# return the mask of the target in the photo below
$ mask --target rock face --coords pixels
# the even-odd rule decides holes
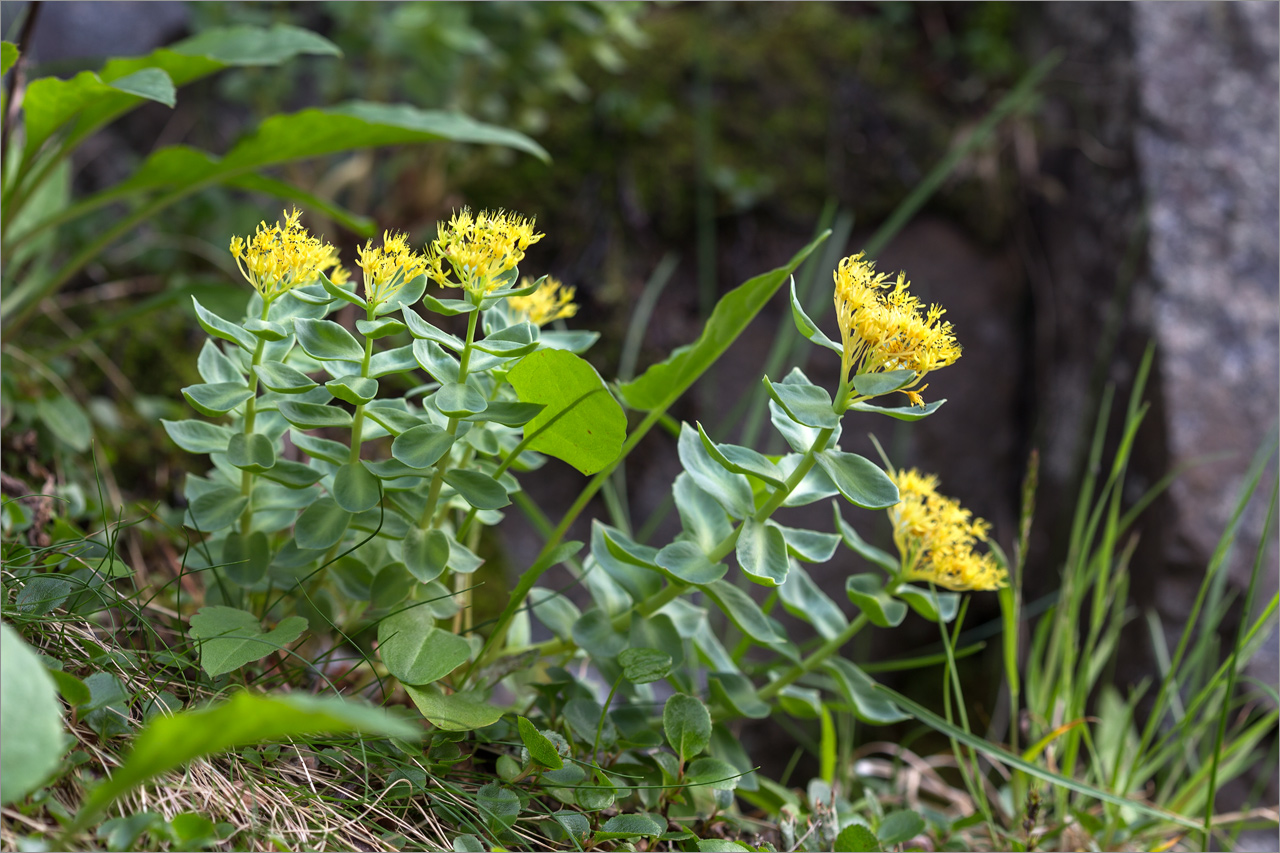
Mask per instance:
[[[1204,455],[1227,451],[1230,457],[1192,468],[1173,485],[1170,498],[1178,520],[1165,557],[1172,568],[1201,572],[1231,516],[1248,468],[1250,451],[1261,446],[1280,409],[1280,272],[1280,197],[1277,88],[1280,84],[1280,15],[1275,3],[1139,3],[1131,8],[1140,109],[1135,136],[1140,172],[1148,201],[1150,274],[1153,286],[1153,328],[1160,350],[1170,464],[1179,466]],[[1235,586],[1246,587],[1265,519],[1265,493],[1254,500],[1227,568]],[[1192,601],[1180,583],[1166,587],[1157,602],[1165,618],[1180,621]],[[1274,633],[1268,651],[1253,659],[1253,674],[1274,684],[1279,660]],[[1273,555],[1266,565],[1259,599],[1264,601],[1280,587],[1280,569]]]

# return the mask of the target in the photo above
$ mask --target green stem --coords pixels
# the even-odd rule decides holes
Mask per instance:
[[[425,529],[433,523],[435,511],[443,484],[443,479],[452,453],[446,453],[436,464],[423,513],[419,520],[419,526]],[[479,318],[479,309],[468,314],[468,326],[465,344],[460,360],[458,383],[465,384]],[[457,418],[450,416],[446,429],[449,435],[455,436],[459,422]]]
[[[757,695],[763,702],[773,698],[784,688],[810,672],[839,650],[857,634],[869,622],[866,614],[862,613],[845,627],[841,633],[830,639],[799,663],[795,665],[781,676],[758,690]]]
[[[349,463],[353,464],[359,461],[362,442],[362,433],[365,416],[365,403],[356,405],[351,430],[351,445],[349,457]],[[373,338],[367,337],[365,341],[364,353],[360,373],[361,378],[367,378],[369,373],[373,346]],[[374,319],[372,307],[368,312],[370,322]]]
[[[248,385],[251,395],[245,403],[243,433],[247,437],[253,434],[256,420],[256,394],[258,383],[258,377],[254,368],[260,364],[265,348],[266,341],[259,337],[254,353],[248,379]],[[250,531],[253,513],[252,502],[252,473],[243,469],[241,477],[241,494],[248,500],[240,520],[240,532],[247,535]],[[271,303],[264,301],[260,320],[267,321]]]

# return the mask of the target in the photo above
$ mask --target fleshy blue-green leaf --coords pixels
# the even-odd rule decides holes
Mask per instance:
[[[846,591],[851,601],[878,627],[895,627],[901,623],[905,617],[908,609],[906,604],[891,597],[883,588],[883,581],[877,575],[867,573],[850,576],[846,580]]]
[[[684,540],[671,543],[658,551],[655,560],[657,564],[685,583],[701,585],[717,581],[727,573],[727,567],[723,562],[712,563],[697,544]]]
[[[377,506],[381,498],[381,491],[378,478],[367,469],[361,460],[344,463],[335,474],[332,493],[334,499],[338,506],[350,513],[364,512]]]
[[[225,452],[234,433],[229,427],[195,420],[171,421],[162,419],[161,423],[169,437],[181,448],[188,452],[201,454]]]
[[[229,534],[223,544],[223,570],[231,581],[243,587],[250,587],[262,580],[268,569],[272,556],[268,539],[264,531],[258,530],[246,535],[237,532]]]
[[[826,232],[803,248],[782,267],[752,278],[720,299],[697,340],[672,352],[667,359],[650,367],[634,380],[619,386],[619,393],[630,408],[646,411],[668,407],[679,397],[705,372],[736,339],[787,278],[831,232]]]
[[[748,594],[727,581],[719,580],[702,588],[718,604],[721,609],[741,631],[757,643],[794,659],[799,655],[796,648],[788,639],[785,632],[777,621],[766,615]]]
[[[955,618],[959,607],[960,595],[954,592],[940,591],[935,592],[910,585],[903,584],[896,588],[894,595],[903,600],[922,617],[930,621],[948,623]]]
[[[253,392],[246,386],[238,382],[203,384],[187,386],[181,389],[182,395],[193,408],[201,414],[211,417],[222,416],[253,396]]]
[[[188,516],[193,527],[203,532],[212,532],[227,527],[237,520],[249,501],[235,486],[223,485],[202,493],[192,500],[188,507]]]
[[[906,422],[912,422],[917,421],[932,414],[945,403],[947,399],[941,399],[929,403],[922,407],[913,406],[892,408],[876,406],[865,402],[861,402],[850,405],[847,411],[866,412],[885,415]]]
[[[235,467],[255,473],[261,473],[273,467],[277,461],[273,442],[267,436],[260,433],[245,434],[236,432],[227,444],[227,461]]]
[[[840,418],[833,409],[833,402],[825,389],[813,384],[783,383],[772,383],[767,376],[761,378],[770,396],[786,413],[793,421],[808,427],[822,429],[833,429],[840,423]]]
[[[838,656],[834,656],[825,663],[824,669],[835,678],[840,695],[850,703],[856,716],[863,721],[877,725],[887,725],[906,719],[910,716],[902,711],[882,693],[876,690],[876,683],[854,664]]]
[[[827,639],[832,639],[841,633],[847,626],[847,621],[837,604],[821,590],[804,569],[797,565],[793,565],[785,583],[779,587],[779,596],[784,606],[789,612],[813,625],[820,635]]]
[[[749,482],[744,475],[727,470],[715,461],[704,446],[698,432],[686,423],[682,423],[677,448],[680,460],[686,471],[701,489],[713,497],[724,509],[737,518],[746,518],[755,512],[753,493]]]
[[[249,352],[253,352],[257,343],[256,338],[239,326],[224,319],[204,308],[193,295],[192,300],[199,325],[210,335],[236,344]]]
[[[803,309],[797,295],[794,277],[792,277],[790,287],[790,301],[794,323],[801,335],[813,343],[826,348],[838,354],[843,355],[842,345],[836,343],[820,330]]]
[[[754,476],[774,486],[784,486],[784,478],[775,464],[767,457],[749,448],[730,444],[716,444],[707,436],[699,422],[697,428],[704,448],[713,460],[730,472],[746,475]]]
[[[391,451],[393,458],[413,468],[426,468],[435,464],[452,446],[454,437],[441,427],[433,424],[420,424],[402,432],[393,441]]]
[[[785,539],[781,530],[767,521],[762,524],[749,516],[743,523],[736,547],[737,559],[742,570],[756,582],[768,586],[779,586],[786,581],[790,566]]]
[[[266,362],[253,367],[263,385],[271,391],[281,393],[300,393],[316,387],[317,383],[295,368],[276,362]]]
[[[504,487],[491,477],[478,471],[462,469],[450,469],[444,476],[444,482],[451,486],[472,506],[480,510],[493,510],[509,505],[510,500]]]
[[[294,321],[294,329],[299,344],[307,354],[317,359],[326,361],[333,360],[359,362],[363,361],[364,349],[348,331],[333,321],[299,318]]]
[[[831,534],[799,528],[792,528],[777,524],[778,529],[782,531],[787,544],[788,552],[793,556],[806,562],[817,563],[824,563],[830,560],[841,541],[841,537],[836,534]]]
[[[5,805],[24,798],[39,786],[57,767],[64,748],[64,735],[60,708],[54,683],[37,655],[9,624],[0,624],[0,754],[0,771],[3,777],[3,794],[0,799]]]
[[[896,574],[900,568],[899,561],[886,552],[868,543],[844,520],[840,511],[839,504],[833,501],[833,508],[836,526],[846,546],[870,562],[891,574]]]
[[[698,486],[687,472],[681,472],[676,479],[673,490],[677,510],[685,530],[690,535],[703,553],[709,553],[723,540],[732,533],[732,527],[724,510],[717,501]]]
[[[455,382],[445,383],[438,391],[433,398],[436,407],[441,413],[449,417],[462,417],[483,412],[488,404],[485,397],[473,387]]]
[[[279,402],[278,411],[291,424],[301,429],[340,428],[349,428],[352,424],[352,415],[345,410],[332,405],[289,401]]]
[[[450,552],[449,535],[440,529],[425,530],[415,525],[410,527],[403,544],[403,561],[408,571],[422,583],[427,583],[437,578],[447,566]]]
[[[817,462],[824,472],[828,475],[844,497],[856,506],[867,509],[883,509],[897,504],[900,499],[897,487],[885,472],[871,461],[859,455],[829,450],[817,454]]]
[[[353,405],[363,405],[373,400],[378,395],[378,384],[375,379],[353,375],[347,375],[326,382],[325,387],[336,398]]]
[[[508,380],[516,391],[520,402],[542,405],[544,409],[524,425],[525,437],[534,436],[527,446],[531,449],[561,459],[585,474],[594,474],[617,459],[626,436],[626,416],[593,367],[580,357],[563,350],[541,350],[524,357],[508,374]]]
[[[329,496],[317,500],[304,510],[296,522],[294,534],[298,547],[307,550],[325,550],[340,542],[352,519],[352,514],[342,508]]]
[[[770,707],[758,698],[755,688],[747,677],[739,673],[723,672],[715,672],[708,675],[709,691],[712,699],[736,716],[743,716],[755,719],[762,719],[770,715]]]
[[[853,376],[852,381],[854,389],[859,395],[873,397],[894,392],[913,381],[917,374],[913,371],[904,369],[879,373],[870,373]]]
[[[200,640],[201,667],[212,677],[232,671],[282,649],[296,640],[308,626],[307,619],[297,616],[287,617],[269,632],[263,630],[256,615],[246,611],[224,606],[205,606],[190,618],[190,635]]]

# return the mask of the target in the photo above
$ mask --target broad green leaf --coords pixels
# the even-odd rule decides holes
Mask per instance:
[[[724,839],[712,838],[710,839],[700,839],[696,842],[696,846],[698,853],[746,853],[749,849],[740,843]]]
[[[714,672],[708,675],[708,685],[711,698],[734,716],[743,716],[755,719],[763,719],[770,715],[770,707],[758,697],[755,689],[749,678],[739,673],[725,672]]]
[[[435,464],[452,446],[454,439],[445,429],[435,424],[418,424],[398,434],[392,444],[391,451],[393,458],[412,468],[427,468]]]
[[[604,714],[602,707],[593,699],[580,696],[570,699],[564,706],[564,719],[569,725],[569,730],[578,741],[584,744],[595,743],[597,728],[600,727],[600,745],[607,747],[615,743],[617,739],[617,731],[610,718]]]
[[[884,590],[882,578],[874,574],[866,573],[849,576],[846,580],[846,591],[850,599],[868,618],[871,622],[879,627],[897,627],[905,617],[908,609],[906,604],[893,598]]]
[[[372,238],[378,229],[373,218],[355,213],[324,197],[319,196],[293,184],[258,174],[249,173],[225,181],[228,186],[275,197],[288,202],[293,202],[296,207],[328,218],[362,238]]]
[[[173,80],[160,68],[150,68],[120,76],[108,83],[96,72],[84,71],[67,80],[51,77],[38,78],[29,84],[22,101],[26,142],[24,158],[33,156],[54,131],[79,113],[101,101],[110,101],[114,97],[132,103],[148,100],[158,101],[172,107],[175,101]]]
[[[378,625],[379,655],[390,673],[405,684],[420,685],[432,683],[446,676],[470,657],[470,646],[464,638],[435,626],[435,617],[427,606],[414,606],[385,618]]]
[[[568,838],[573,840],[581,849],[585,849],[585,843],[590,834],[590,824],[586,817],[578,812],[568,811],[560,811],[552,814],[551,818],[562,830]]]
[[[221,159],[200,150],[174,145],[152,154],[130,179],[112,189],[113,195],[154,188],[227,181],[263,167],[366,147],[446,141],[502,145],[531,153],[545,160],[547,152],[523,134],[478,122],[460,113],[422,110],[407,105],[352,101],[337,106],[275,115],[263,121],[255,131],[244,137]]]
[[[865,509],[883,509],[897,504],[900,499],[896,485],[881,468],[861,455],[825,450],[817,455],[817,463],[831,479],[844,497],[855,505]]]
[[[685,583],[700,585],[717,581],[727,573],[727,566],[722,562],[712,563],[698,545],[685,539],[671,543],[660,550],[655,557],[655,563]]]
[[[405,684],[405,690],[426,719],[442,730],[459,732],[479,729],[497,722],[502,717],[502,710],[489,704],[482,695],[468,691],[460,693],[445,694],[433,685],[415,686]]]
[[[727,511],[736,518],[746,518],[754,513],[754,500],[751,486],[745,476],[727,470],[716,462],[704,447],[697,431],[686,423],[682,423],[677,447],[680,460],[686,471],[703,491],[707,492]]]
[[[676,477],[673,492],[677,509],[686,533],[691,534],[698,547],[705,553],[711,552],[717,545],[732,533],[732,526],[723,508],[714,498],[697,486],[693,479],[684,471]]]
[[[350,513],[360,513],[378,506],[381,498],[381,490],[378,478],[367,469],[361,460],[342,464],[334,477],[332,495],[338,506]]]
[[[826,232],[804,247],[782,267],[752,278],[720,299],[697,340],[672,352],[667,359],[649,367],[640,377],[619,386],[619,393],[630,408],[646,411],[667,408],[687,390],[720,356],[736,339],[787,278],[831,232]]]
[[[5,805],[23,799],[40,785],[57,767],[64,748],[64,735],[60,708],[54,682],[36,654],[25,642],[19,633],[7,624],[0,624],[0,775],[2,782],[0,801]]]
[[[314,358],[325,361],[334,360],[361,362],[364,356],[364,349],[344,327],[332,321],[303,318],[299,318],[294,321],[294,329],[299,344],[306,353]]]
[[[894,392],[913,381],[917,375],[914,371],[904,369],[879,373],[871,373],[856,375],[851,379],[855,391],[862,396],[873,397]]]
[[[888,725],[909,718],[897,706],[884,695],[876,691],[876,683],[858,667],[845,659],[832,656],[824,666],[825,670],[834,677],[840,695],[849,702],[856,716],[863,721],[877,725]]]
[[[841,345],[836,343],[817,327],[813,320],[809,318],[801,305],[797,295],[794,277],[792,277],[790,287],[790,301],[794,323],[801,335],[813,343],[826,348],[838,354],[843,355],[843,349]]]
[[[459,469],[450,469],[444,476],[444,482],[451,486],[472,506],[480,510],[493,510],[509,505],[510,500],[504,487],[491,477],[478,471]]]
[[[841,633],[847,626],[847,621],[837,604],[821,590],[804,569],[797,565],[793,565],[785,583],[779,587],[779,596],[784,606],[789,612],[813,625],[820,635],[827,639],[832,639]]]
[[[241,382],[220,383],[193,385],[182,388],[181,393],[190,405],[201,414],[211,417],[218,417],[230,411],[253,396],[253,392]]]
[[[253,586],[265,577],[272,556],[268,539],[264,531],[255,531],[247,536],[237,532],[229,534],[223,544],[223,570],[231,581],[243,587]]]
[[[84,681],[68,673],[53,669],[46,670],[54,682],[60,695],[70,706],[75,707],[87,704],[91,699],[91,691]]]
[[[665,829],[652,819],[643,814],[619,814],[609,819],[594,836],[596,841],[620,839],[643,836],[647,837],[660,836]]]
[[[63,604],[72,591],[69,580],[55,576],[41,575],[30,576],[14,600],[13,606],[16,611],[32,616],[39,616],[50,612]]]
[[[505,788],[493,781],[480,787],[476,793],[476,804],[491,831],[499,831],[513,825],[521,810],[521,800],[515,791]]]
[[[529,720],[522,716],[518,716],[517,721],[519,734],[532,759],[543,766],[553,770],[562,768],[565,764],[554,744],[533,725]]]
[[[529,599],[534,615],[558,637],[564,639],[571,638],[574,624],[582,617],[582,613],[576,605],[562,594],[542,587],[535,586],[530,589]]]
[[[232,323],[205,309],[194,295],[192,301],[199,325],[210,335],[235,344],[250,352],[255,350],[257,343],[256,338],[238,325]]]
[[[294,534],[298,547],[307,550],[326,550],[341,541],[352,519],[352,514],[342,508],[329,496],[317,500],[304,510],[296,522]]]
[[[881,821],[877,833],[880,843],[886,846],[892,846],[906,842],[925,830],[926,824],[923,818],[915,812],[903,810],[886,815]]]
[[[833,403],[827,391],[819,386],[811,384],[783,383],[772,383],[767,376],[761,378],[770,396],[785,412],[796,423],[813,428],[824,429],[834,429],[840,422],[840,416],[833,410]]]
[[[76,451],[83,453],[88,451],[93,437],[92,425],[83,408],[72,398],[60,394],[53,397],[43,397],[36,402],[36,413],[43,424],[60,440]]]
[[[450,552],[450,536],[442,530],[436,529],[426,530],[414,524],[404,538],[403,549],[403,562],[410,573],[422,583],[427,583],[437,578],[447,566]]]
[[[6,74],[15,63],[19,57],[20,53],[16,45],[13,43],[5,41],[0,44],[0,75]]]
[[[838,503],[833,501],[833,508],[836,526],[845,545],[868,561],[880,567],[891,575],[896,575],[900,568],[899,561],[886,552],[866,542],[861,537],[843,518]]]
[[[561,459],[585,474],[594,474],[613,462],[618,456],[626,436],[626,417],[593,367],[580,357],[563,350],[544,350],[527,355],[507,375],[521,402],[543,405],[542,411],[524,425],[524,435],[531,438],[528,448]]]
[[[334,397],[353,405],[364,405],[377,397],[378,391],[378,384],[375,379],[353,375],[347,375],[326,382],[325,387]]]
[[[238,519],[248,502],[247,498],[242,495],[238,488],[228,485],[222,485],[204,492],[189,503],[187,515],[192,527],[206,533],[222,529],[232,524]]]
[[[488,849],[477,836],[470,834],[462,834],[455,837],[452,842],[452,849],[453,853],[488,853]]]
[[[728,444],[716,444],[707,436],[699,422],[697,428],[704,447],[713,460],[730,472],[756,477],[774,486],[784,486],[784,478],[774,462],[767,457],[749,448]]]
[[[909,422],[917,421],[932,414],[945,403],[947,399],[941,399],[929,403],[922,407],[915,406],[901,407],[883,407],[861,402],[850,405],[847,411],[866,412],[885,415],[902,421]]]
[[[255,473],[261,473],[273,467],[277,461],[273,442],[267,436],[260,433],[249,434],[234,433],[229,441],[226,450],[228,462],[235,467]]]
[[[676,753],[682,763],[687,761],[703,751],[710,741],[712,728],[710,715],[707,709],[700,700],[687,694],[678,693],[671,696],[665,704],[663,714],[663,727],[668,743]]]
[[[689,785],[697,787],[708,787],[714,790],[734,790],[737,786],[739,779],[742,775],[736,767],[723,759],[712,757],[703,757],[692,761],[687,769],[686,777]]]
[[[770,587],[782,585],[786,581],[790,565],[785,538],[781,530],[767,521],[762,523],[749,516],[744,522],[736,546],[736,554],[740,567],[754,581]]]
[[[857,824],[851,824],[843,829],[837,836],[834,846],[835,853],[879,853],[882,849],[874,834],[864,826]]]
[[[316,387],[317,383],[301,372],[289,366],[276,362],[265,362],[254,367],[255,372],[264,386],[273,392],[286,393],[300,393]]]
[[[433,398],[436,408],[443,414],[449,417],[462,417],[483,412],[487,405],[487,401],[481,393],[469,385],[451,382],[443,385],[436,393]]]
[[[298,693],[273,697],[238,692],[227,701],[170,716],[158,715],[134,738],[132,750],[120,767],[90,792],[69,831],[76,832],[87,826],[115,798],[154,777],[177,768],[197,758],[261,742],[353,732],[413,741],[420,737],[419,728],[378,708],[338,697],[319,697]]]
[[[349,428],[352,424],[352,415],[345,410],[332,405],[289,401],[281,401],[277,410],[291,424],[301,429],[342,428]]]
[[[669,654],[650,648],[628,648],[618,654],[618,663],[622,666],[624,678],[635,684],[645,684],[665,679],[672,669],[673,661]]]
[[[220,605],[202,607],[190,620],[190,634],[200,641],[201,666],[211,678],[230,672],[282,649],[297,639],[307,627],[307,619],[297,616],[284,618],[272,631],[264,631],[255,615],[246,611]]]
[[[756,642],[793,659],[797,659],[797,648],[788,640],[785,632],[777,621],[766,615],[748,594],[727,581],[720,580],[703,587],[704,591],[719,605],[721,609],[741,631]]]

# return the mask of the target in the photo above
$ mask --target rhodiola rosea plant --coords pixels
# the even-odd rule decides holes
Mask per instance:
[[[778,457],[714,439],[700,424],[680,424],[674,442],[683,470],[672,486],[682,531],[662,548],[641,543],[619,527],[593,519],[589,543],[563,538],[605,479],[823,239],[723,297],[701,337],[629,383],[609,385],[581,355],[598,336],[548,325],[574,315],[573,292],[552,278],[523,279],[518,268],[528,247],[542,238],[533,221],[512,213],[458,211],[419,252],[399,233],[362,247],[350,273],[333,248],[305,230],[296,211],[230,246],[251,291],[243,317],[221,318],[194,302],[197,321],[210,336],[198,358],[202,383],[181,390],[203,419],[164,422],[169,435],[185,450],[210,456],[211,470],[186,482],[187,524],[206,535],[189,564],[205,571],[206,604],[189,620],[207,675],[219,679],[307,636],[353,647],[370,683],[395,679],[434,729],[429,753],[442,771],[465,755],[459,743],[519,743],[523,749],[499,750],[494,779],[476,794],[493,833],[507,834],[535,791],[557,805],[556,824],[566,836],[603,840],[662,835],[667,824],[653,816],[698,815],[730,806],[735,788],[756,789],[753,763],[731,732],[735,721],[781,712],[821,721],[824,768],[834,754],[833,703],[874,724],[906,717],[840,649],[866,625],[892,629],[912,610],[942,624],[958,613],[958,591],[1004,587],[1005,565],[980,547],[990,528],[940,492],[935,477],[878,463],[840,448],[849,415],[920,420],[943,404],[924,400],[928,376],[962,354],[942,307],[920,305],[904,275],[888,278],[860,254],[842,260],[834,275],[839,342],[823,333],[790,295],[797,329],[841,361],[838,385],[827,390],[797,370],[764,379],[772,422],[790,449]],[[475,591],[482,531],[500,524],[526,478],[576,476],[563,463],[592,478],[498,610],[481,610]],[[827,563],[843,544],[876,568],[845,579],[857,615],[849,620],[804,567]],[[833,503],[832,531],[787,526],[775,512],[821,501]],[[888,511],[897,555],[868,545],[855,530],[864,511]],[[811,624],[821,641],[803,651],[770,613],[777,604]],[[575,600],[539,582],[556,565],[565,565],[587,591]],[[531,615],[554,635],[533,643]],[[354,330],[332,318],[354,305]],[[770,590],[763,607],[748,591],[754,584]],[[629,814],[603,817],[616,804]]]

